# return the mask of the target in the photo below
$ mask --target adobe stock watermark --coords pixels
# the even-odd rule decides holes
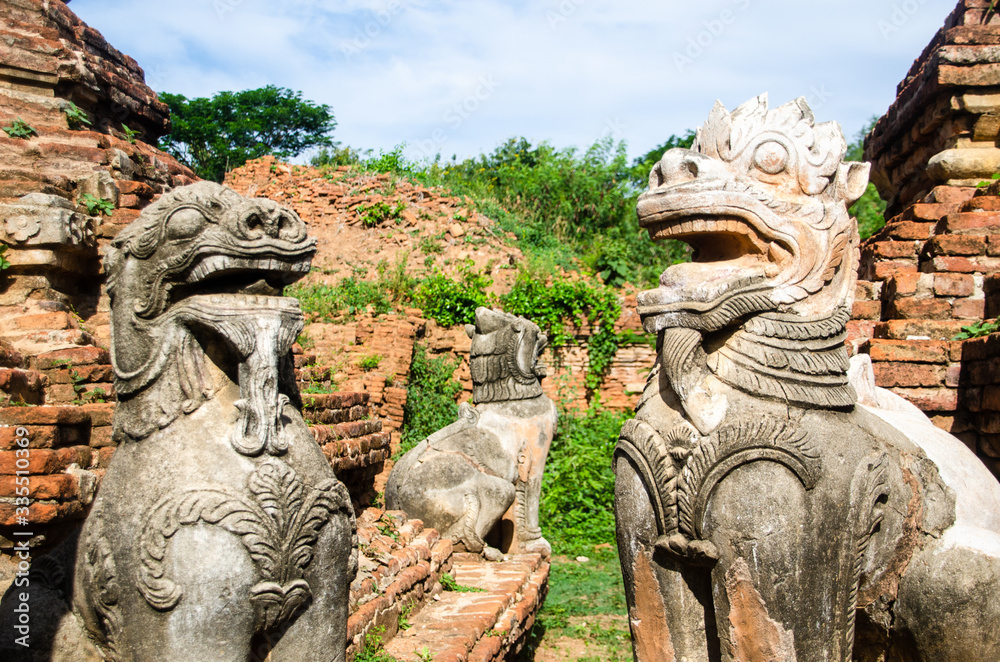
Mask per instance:
[[[456,102],[445,111],[442,116],[443,126],[439,126],[433,130],[428,138],[416,141],[412,144],[425,158],[432,158],[439,153],[442,146],[447,142],[449,134],[448,129],[452,131],[457,130],[470,117],[479,110],[482,104],[490,98],[501,84],[491,75],[480,76],[473,91],[462,99]]]
[[[567,21],[587,0],[561,0],[555,8],[546,11],[546,19],[549,25],[550,30],[555,31],[558,25]]]
[[[13,440],[11,446],[15,455],[14,498],[16,528],[12,532],[14,543],[13,551],[17,557],[17,565],[12,587],[14,602],[13,612],[16,616],[13,625],[12,639],[16,645],[28,648],[30,644],[30,580],[29,576],[31,559],[29,543],[33,535],[29,527],[30,488],[29,479],[30,454],[28,432],[27,428],[19,426],[13,429]],[[0,425],[5,437],[10,431],[11,425]]]
[[[824,106],[834,95],[824,84],[810,86],[810,94],[806,95],[806,100],[810,108],[814,113]]]
[[[602,133],[602,137],[610,137],[615,140],[620,141],[624,138],[625,132],[628,126],[623,120],[616,116],[617,117],[609,118],[605,121],[604,130]]]
[[[354,30],[354,35],[351,39],[341,42],[340,49],[345,58],[349,61],[354,57],[362,53],[392,22],[406,8],[402,0],[388,0],[384,8],[379,10],[372,10],[372,18]]]
[[[735,23],[740,13],[746,11],[751,5],[751,0],[731,0],[732,7],[724,9],[714,18],[702,21],[702,28],[693,35],[688,37],[685,48],[681,51],[674,51],[673,59],[678,71],[682,71],[697,60],[723,36],[729,27]]]
[[[910,21],[913,16],[918,13],[921,7],[926,4],[927,0],[905,0],[891,5],[891,11],[887,17],[883,17],[877,20],[876,24],[883,39],[887,41],[891,35],[897,32]]]
[[[227,15],[243,4],[244,0],[212,0],[212,6],[216,13],[219,20],[224,20]]]

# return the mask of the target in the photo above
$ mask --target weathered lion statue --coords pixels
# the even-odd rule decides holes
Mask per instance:
[[[635,654],[638,661],[958,661],[1000,659],[1000,484],[961,442],[933,426],[923,414],[897,396],[874,386],[870,367],[859,358],[849,381],[845,334],[856,278],[859,235],[847,209],[866,189],[869,165],[842,162],[847,145],[836,123],[816,124],[803,98],[771,110],[763,95],[729,113],[717,103],[690,149],[670,149],[651,170],[649,188],[637,202],[639,221],[654,240],[679,239],[694,247],[693,261],[664,270],[658,288],[640,293],[637,305],[647,331],[658,334],[658,359],[632,419],[623,426],[615,456],[617,533]]]
[[[474,552],[483,552],[488,559],[499,560],[504,552],[485,543],[485,538],[513,504],[513,528],[502,543],[505,552],[551,552],[549,544],[541,535],[538,518],[542,476],[548,451],[557,426],[557,411],[553,402],[542,393],[540,382],[547,372],[538,359],[548,341],[537,325],[523,318],[481,307],[476,310],[475,324],[465,327],[472,340],[470,360],[475,406],[460,405],[458,421],[436,432],[407,452],[394,466],[386,486],[385,496],[387,508],[402,510]]]
[[[105,260],[112,315],[112,357],[119,403],[114,416],[114,435],[119,444],[76,545],[75,563],[62,551],[68,570],[49,583],[51,592],[66,595],[76,616],[66,613],[53,637],[51,657],[25,659],[145,661],[344,660],[349,586],[357,568],[354,517],[348,495],[300,415],[290,349],[304,322],[297,299],[282,296],[282,288],[308,272],[316,244],[297,215],[265,199],[247,199],[215,183],[201,182],[165,194],[116,237]]]

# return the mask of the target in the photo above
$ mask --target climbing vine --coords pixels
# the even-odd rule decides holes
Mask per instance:
[[[610,367],[618,348],[618,338],[613,328],[621,312],[618,296],[611,288],[581,280],[573,281],[555,276],[546,281],[540,280],[525,272],[520,272],[510,292],[500,297],[500,303],[506,312],[525,317],[536,323],[548,334],[550,343],[555,348],[576,343],[572,327],[584,318],[596,328],[589,342],[589,365],[585,384],[589,390],[595,390]]]

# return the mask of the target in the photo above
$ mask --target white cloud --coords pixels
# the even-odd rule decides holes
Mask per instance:
[[[700,125],[717,97],[730,108],[765,90],[777,104],[801,95],[811,99],[819,120],[839,120],[850,138],[871,115],[883,113],[894,97],[895,86],[952,9],[954,0],[837,1],[721,0],[706,3],[642,0],[445,1],[413,0],[268,1],[264,0],[178,0],[168,3],[145,0],[75,0],[70,7],[117,47],[139,60],[155,89],[196,96],[273,84],[302,91],[305,98],[333,106],[339,124],[335,137],[351,146],[387,150],[405,141],[416,156],[432,141],[446,157],[475,155],[516,134],[561,145],[587,146],[614,125],[634,155],[642,153],[671,135]]]

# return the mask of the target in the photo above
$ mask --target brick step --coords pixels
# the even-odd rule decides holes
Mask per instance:
[[[35,361],[38,355],[78,348],[82,346],[90,346],[94,339],[85,331],[74,329],[75,330],[37,331],[5,334],[6,339],[10,340],[13,347],[21,353],[32,357],[30,366],[36,369],[42,369]]]
[[[507,561],[492,563],[472,554],[455,554],[451,575],[459,585],[481,588],[484,592],[441,592],[438,598],[410,619],[411,627],[399,633],[385,645],[386,652],[401,661],[418,661],[426,658],[421,656],[426,650],[435,662],[490,662],[502,660],[522,643],[524,635],[531,627],[547,590],[549,562],[537,554],[513,555]]]
[[[50,96],[49,97],[13,88],[0,87],[0,97],[5,108],[11,116],[20,118],[37,130],[41,127],[61,123],[65,125],[66,121],[65,116],[59,107],[65,102],[61,99]]]
[[[421,520],[408,520],[402,511],[384,511],[373,507],[362,510],[357,518],[359,558],[358,574],[350,586],[348,630],[348,660],[363,647],[365,639],[377,636],[382,641],[390,639],[398,630],[401,617],[414,613],[441,591],[440,575],[451,570],[453,551],[451,539],[441,538],[435,529],[424,529]]]

